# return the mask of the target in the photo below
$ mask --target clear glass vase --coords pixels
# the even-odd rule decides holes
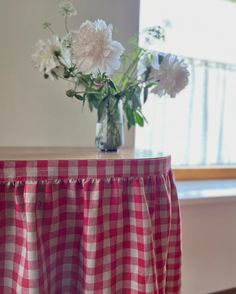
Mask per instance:
[[[96,125],[96,146],[103,151],[108,152],[116,152],[118,148],[124,144],[124,130],[123,107],[121,99],[118,101],[108,100],[104,108],[104,112],[99,120]]]

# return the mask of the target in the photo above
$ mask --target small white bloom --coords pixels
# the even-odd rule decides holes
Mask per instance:
[[[187,69],[187,65],[183,59],[179,59],[176,55],[167,54],[169,55],[165,55],[163,60],[161,63],[159,70],[152,70],[151,75],[150,75],[157,84],[152,90],[152,92],[161,96],[166,94],[170,95],[173,99],[176,95],[178,93],[187,86],[188,82],[189,71]]]
[[[138,65],[138,74],[140,75],[144,74],[145,71],[147,71],[148,67],[151,67],[157,70],[160,68],[159,60],[159,56],[157,52],[153,51],[155,52],[147,51],[149,52],[145,52],[145,53],[140,59]]]
[[[62,16],[66,17],[65,16],[71,17],[69,16],[76,15],[77,15],[77,11],[76,10],[71,2],[61,2],[59,5],[59,10],[62,15]]]
[[[123,46],[118,42],[112,40],[112,25],[108,25],[102,20],[98,20],[93,23],[87,20],[82,24],[77,32],[75,32],[73,41],[72,46],[72,53],[76,64],[79,70],[84,73],[92,73],[105,72],[109,75],[113,74],[114,70],[117,70],[120,66],[120,57],[124,50]]]

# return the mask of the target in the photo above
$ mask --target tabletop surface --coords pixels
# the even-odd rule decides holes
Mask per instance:
[[[147,150],[140,150],[129,148],[122,148],[116,152],[103,152],[96,148],[90,147],[33,147],[0,147],[0,161],[11,160],[75,160],[98,159],[102,159],[106,160],[113,159],[142,159],[159,158],[164,157],[169,155],[162,152],[155,152]]]

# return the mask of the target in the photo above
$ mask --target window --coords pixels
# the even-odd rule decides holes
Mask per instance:
[[[236,153],[236,45],[235,31],[236,23],[236,4],[229,1],[219,0],[140,0],[140,30],[155,25],[161,25],[165,27],[166,35],[165,43],[156,42],[150,46],[145,43],[144,39],[140,38],[141,45],[157,51],[170,52],[184,57],[188,61],[191,74],[189,86],[174,99],[157,98],[151,95],[144,107],[144,112],[149,123],[143,128],[136,128],[135,144],[137,148],[148,148],[163,151],[171,153],[173,164],[179,166],[230,166],[229,172],[226,177],[235,177]],[[222,178],[222,171],[215,168],[213,172]],[[209,170],[205,168],[205,173],[209,175]]]

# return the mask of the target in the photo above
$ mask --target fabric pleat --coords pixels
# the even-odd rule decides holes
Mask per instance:
[[[0,293],[44,294],[61,293],[100,293],[167,294],[180,293],[181,247],[179,205],[169,156],[156,160],[143,160],[141,164],[134,159],[123,164],[115,162],[101,163],[75,161],[71,162],[21,162],[21,168],[19,162],[0,162],[0,185]],[[81,164],[87,168],[88,176],[81,174]]]

